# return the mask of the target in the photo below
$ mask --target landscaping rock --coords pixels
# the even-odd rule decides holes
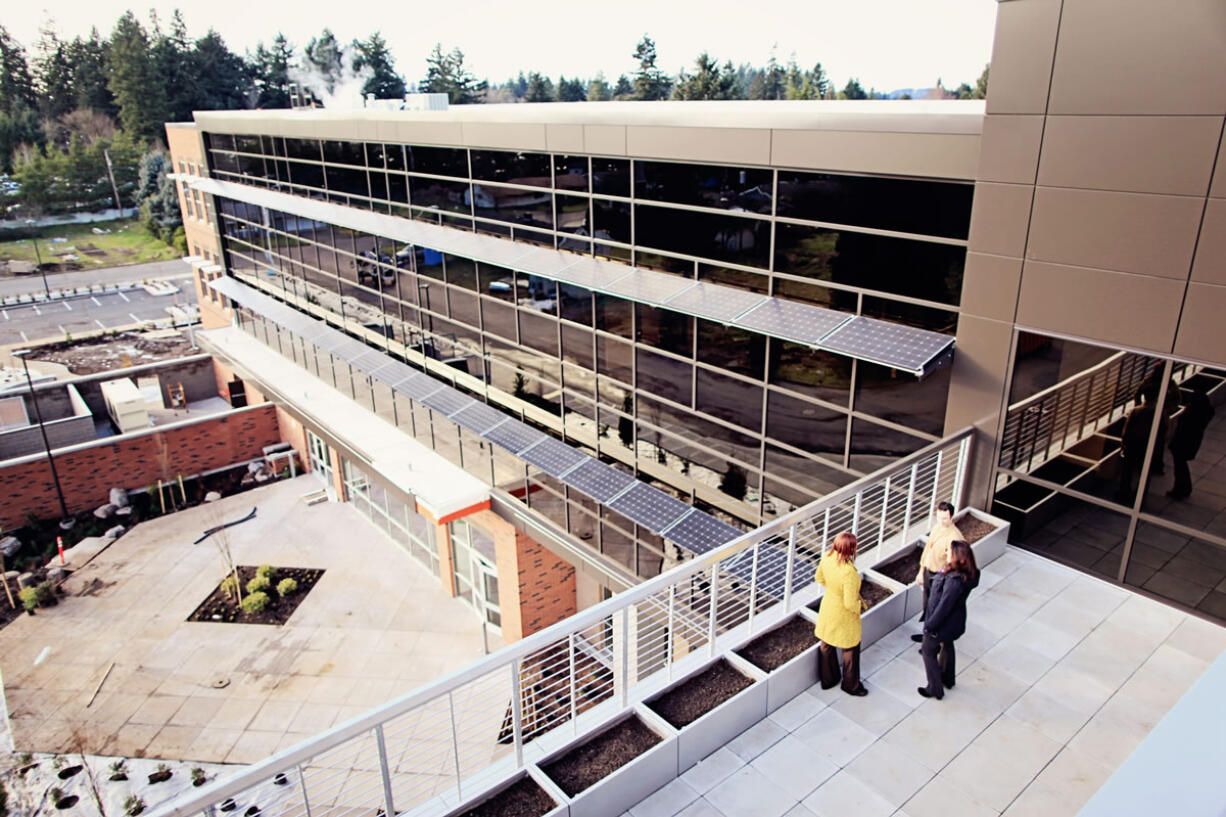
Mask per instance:
[[[67,571],[61,567],[52,567],[47,570],[46,577],[47,581],[53,584],[63,581],[67,576]]]
[[[115,512],[117,516],[128,516],[132,513],[133,509],[130,505],[128,506],[119,507]]]
[[[113,487],[109,493],[109,502],[119,508],[121,508],[129,505],[129,500],[127,492],[121,488]]]
[[[107,519],[114,515],[117,509],[116,505],[107,503],[95,509],[93,513],[96,518],[103,519]]]
[[[118,539],[126,530],[123,525],[117,525],[107,530],[104,534],[104,538]]]
[[[20,574],[17,579],[19,588],[23,588],[32,587],[38,584],[38,580],[33,573],[27,572]]]
[[[217,501],[222,498],[220,493],[216,491],[210,491],[205,494],[204,498],[204,502],[209,503]]]
[[[9,558],[16,554],[21,547],[21,542],[17,537],[9,535],[0,539],[0,552],[2,552],[5,558]]]
[[[9,582],[13,582],[18,580],[19,575],[19,571],[13,570],[9,570],[4,572],[4,579]]]

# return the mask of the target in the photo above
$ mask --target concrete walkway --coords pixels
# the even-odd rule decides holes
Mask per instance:
[[[240,763],[256,761],[481,657],[480,621],[468,606],[443,594],[438,581],[351,506],[333,503],[305,506],[299,496],[320,486],[317,477],[307,475],[139,525],[68,579],[68,595],[59,605],[19,619],[0,632],[0,658],[16,750],[60,753],[73,749],[73,731],[80,731],[87,753]],[[244,515],[258,505],[258,519],[228,529],[235,558],[240,564],[325,568],[325,574],[284,626],[189,623],[186,619],[219,583],[224,569],[217,550],[210,543],[190,544],[206,528]],[[112,661],[114,665],[92,705],[88,700]]]
[[[168,260],[82,271],[53,273],[46,276],[48,286],[53,290],[89,286],[93,284],[109,284],[171,278],[190,278],[191,268],[180,259]],[[0,297],[24,294],[43,293],[44,289],[41,275],[34,274],[0,279]]]
[[[925,681],[921,660],[908,636],[919,628],[911,621],[863,652],[863,668],[870,694],[862,699],[814,686],[629,811],[630,817],[886,817],[980,817],[984,815],[1055,817],[1075,814],[1226,647],[1226,629],[1012,547],[984,571],[982,586],[971,596],[968,634],[957,643],[960,668],[956,686],[940,701],[924,700],[915,691]]]

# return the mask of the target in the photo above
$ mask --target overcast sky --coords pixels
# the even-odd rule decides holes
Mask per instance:
[[[473,73],[499,82],[521,70],[538,70],[555,78],[559,75],[590,77],[602,69],[610,79],[634,69],[633,46],[645,32],[656,41],[660,67],[671,73],[689,66],[702,49],[723,61],[765,63],[773,47],[781,63],[794,54],[803,68],[819,60],[840,88],[851,75],[876,90],[932,86],[939,76],[947,87],[976,80],[990,56],[997,0],[703,0],[626,0],[588,5],[557,0],[466,0],[428,3],[379,0],[218,0],[134,5],[128,0],[9,0],[0,23],[32,53],[43,22],[52,19],[61,37],[87,33],[92,25],[107,34],[120,14],[131,7],[144,22],[152,6],[165,21],[179,5],[193,38],[215,27],[233,49],[241,53],[282,31],[298,48],[328,25],[343,42],[380,30],[391,46],[399,70],[411,82],[424,76],[426,55],[436,42],[463,49]]]

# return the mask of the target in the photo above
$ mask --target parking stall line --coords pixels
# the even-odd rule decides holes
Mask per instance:
[[[140,323],[144,320],[135,315],[135,314],[130,312],[129,315],[133,320],[135,322]]]
[[[130,302],[130,299],[121,291],[117,290],[116,294],[117,294],[126,302]]]
[[[97,324],[99,328],[104,330],[107,328],[105,324],[103,324],[101,320],[95,319],[95,323]]]
[[[91,296],[91,301],[97,306],[102,306],[101,302],[98,301],[97,297]]]
[[[72,306],[66,302],[62,302],[67,311],[72,311]]]

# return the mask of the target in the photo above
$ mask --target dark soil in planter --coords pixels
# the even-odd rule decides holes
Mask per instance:
[[[83,765],[73,765],[60,770],[58,773],[58,778],[62,780],[67,780],[79,773],[83,769]]]
[[[994,525],[969,515],[967,515],[956,523],[965,540],[971,544],[975,543],[997,529],[998,528]]]
[[[193,622],[209,622],[281,625],[285,623],[324,573],[323,569],[277,567],[268,590],[269,602],[265,609],[257,613],[244,612],[236,601],[223,591],[220,582],[211,594],[186,620]],[[282,599],[276,592],[276,584],[287,577],[297,580],[298,590]],[[247,583],[256,576],[257,567],[244,565],[237,567],[245,598],[247,594],[245,588]]]
[[[70,808],[78,802],[79,798],[77,795],[68,795],[56,801],[55,806],[56,810],[62,810]]]
[[[860,594],[867,605],[865,612],[891,596],[892,591],[874,582],[870,579],[864,578],[861,584]],[[819,611],[821,598],[807,606],[812,610]]]
[[[110,775],[109,780],[112,781],[117,782],[128,781],[128,776],[124,773],[121,772]]]
[[[698,719],[752,684],[752,680],[739,672],[726,661],[721,659],[699,674],[689,679],[648,703],[649,707],[676,728],[680,729]]]
[[[525,777],[513,785],[457,816],[460,817],[540,817],[557,806],[551,798],[531,777]]]
[[[157,771],[148,775],[148,781],[150,784],[154,784],[167,781],[171,778],[172,772],[168,770],[166,771]]]
[[[874,567],[875,570],[904,585],[913,583],[918,573],[923,549],[921,545],[914,545],[902,553],[898,554],[883,564]]]
[[[661,741],[661,737],[634,715],[621,721],[580,745],[575,747],[556,760],[543,767],[543,771],[569,796],[573,797],[623,766]]]
[[[807,649],[817,644],[813,623],[796,615],[780,626],[760,636],[749,644],[736,651],[738,655],[765,671],[769,672],[781,666]]]

